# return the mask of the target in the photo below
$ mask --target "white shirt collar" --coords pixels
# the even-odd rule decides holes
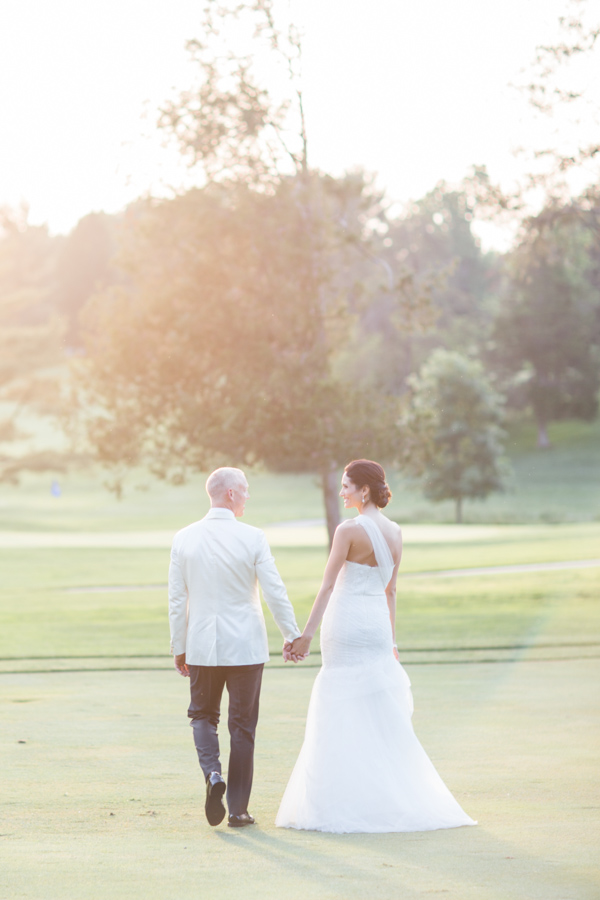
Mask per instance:
[[[205,518],[221,518],[225,519],[227,518],[236,519],[233,511],[227,508],[215,507],[211,507],[211,508],[206,515]]]

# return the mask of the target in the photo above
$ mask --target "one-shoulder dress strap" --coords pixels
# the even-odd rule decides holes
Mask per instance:
[[[394,562],[392,554],[388,544],[380,528],[372,519],[365,515],[359,515],[354,521],[358,522],[365,530],[371,541],[380,576],[385,588],[389,584],[394,570]]]

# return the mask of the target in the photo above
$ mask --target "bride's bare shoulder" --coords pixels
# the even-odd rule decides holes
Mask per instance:
[[[347,539],[351,541],[359,540],[363,538],[365,534],[364,529],[361,527],[356,518],[351,518],[349,519],[344,519],[336,530]]]
[[[402,531],[399,524],[389,519],[382,514],[383,523],[385,528],[385,531],[389,538],[401,544],[402,540]]]
[[[360,527],[357,523],[355,519],[345,519],[336,527],[336,532],[338,531],[341,533],[351,533]]]
[[[345,519],[335,528],[334,541],[335,545],[340,548],[343,546],[347,549],[355,540],[357,525],[352,519]]]

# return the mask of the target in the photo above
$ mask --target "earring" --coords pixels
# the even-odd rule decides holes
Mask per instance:
[[[366,501],[366,495],[363,495],[362,500],[363,505]]]

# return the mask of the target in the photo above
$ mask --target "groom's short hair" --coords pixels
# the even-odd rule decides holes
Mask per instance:
[[[229,488],[237,486],[246,482],[246,478],[244,472],[238,468],[230,467],[221,467],[212,472],[208,477],[206,484],[206,489],[209,497],[218,497],[225,493]]]

